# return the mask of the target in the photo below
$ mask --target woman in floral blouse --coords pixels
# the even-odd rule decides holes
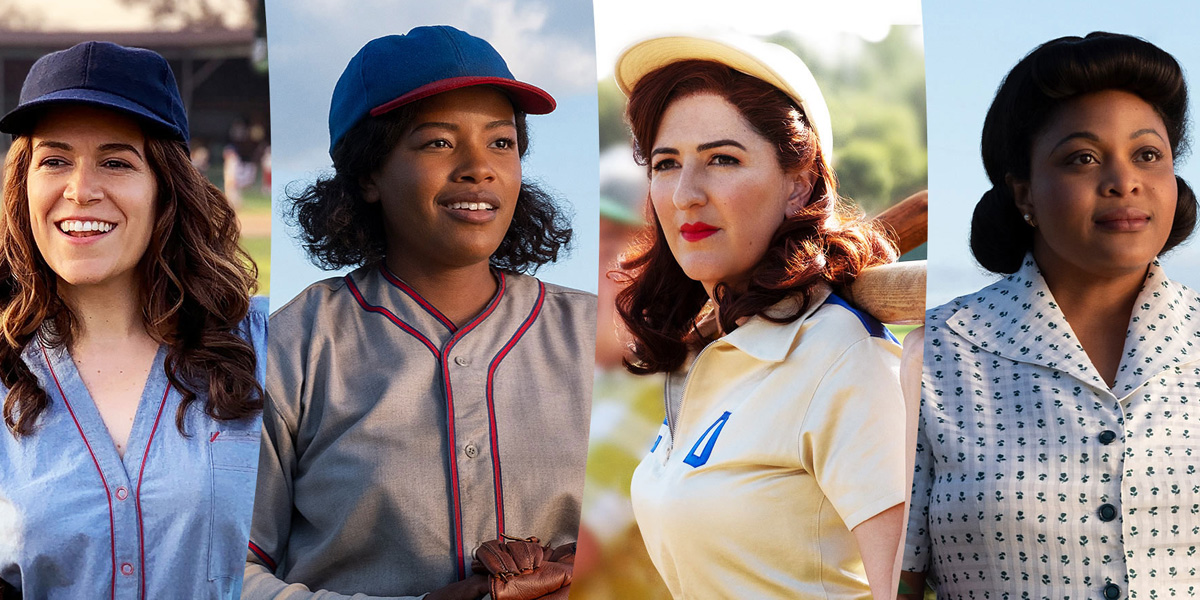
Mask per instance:
[[[1196,196],[1174,172],[1174,161],[1185,146],[1186,88],[1180,66],[1170,55],[1144,40],[1122,35],[1095,33],[1047,41],[1017,64],[1003,82],[986,117],[982,139],[983,161],[992,185],[977,204],[971,227],[971,248],[980,265],[1008,278],[930,311],[915,476],[904,570],[909,587],[920,590],[926,578],[942,598],[1162,598],[1200,595],[1200,313],[1200,296],[1168,278],[1155,259],[1187,238],[1195,226]]]

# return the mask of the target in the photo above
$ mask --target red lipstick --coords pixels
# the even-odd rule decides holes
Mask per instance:
[[[694,242],[704,239],[717,232],[719,228],[703,222],[698,222],[694,223],[685,223],[680,228],[681,235],[685,241]]]

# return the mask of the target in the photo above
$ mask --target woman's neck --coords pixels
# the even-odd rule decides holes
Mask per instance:
[[[411,287],[457,326],[463,326],[484,309],[497,292],[498,284],[487,261],[463,267],[447,268],[439,266],[434,268],[388,257],[385,261],[389,270]]]
[[[139,287],[126,282],[107,284],[76,286],[59,281],[59,294],[72,311],[76,321],[76,330],[72,344],[77,347],[102,347],[107,346],[120,347],[135,339],[141,343],[151,337],[146,329],[142,311]]]
[[[1052,259],[1045,264],[1035,251],[1041,272],[1052,295],[1082,347],[1101,376],[1110,387],[1114,385],[1124,346],[1127,328],[1138,295],[1150,267],[1104,277],[1057,265]]]
[[[70,285],[59,280],[59,293],[74,315],[76,329],[69,350],[78,373],[101,417],[119,455],[123,456],[128,445],[137,411],[159,344],[147,331],[142,314],[139,287],[135,282],[126,280],[83,286]]]

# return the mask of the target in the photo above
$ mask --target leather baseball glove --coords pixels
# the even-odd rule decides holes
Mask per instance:
[[[537,599],[566,600],[572,578],[575,543],[568,544],[551,549],[548,545],[543,547],[537,537],[517,538],[503,534],[500,539],[484,542],[475,550],[472,571],[489,575],[492,600],[533,600]]]

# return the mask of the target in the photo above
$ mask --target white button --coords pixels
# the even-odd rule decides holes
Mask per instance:
[[[469,360],[463,356],[458,356],[453,359],[455,363],[460,366],[466,366],[469,364]]]
[[[478,451],[477,447],[473,444],[468,443],[464,449],[465,453],[468,458],[474,458],[478,455]]]

